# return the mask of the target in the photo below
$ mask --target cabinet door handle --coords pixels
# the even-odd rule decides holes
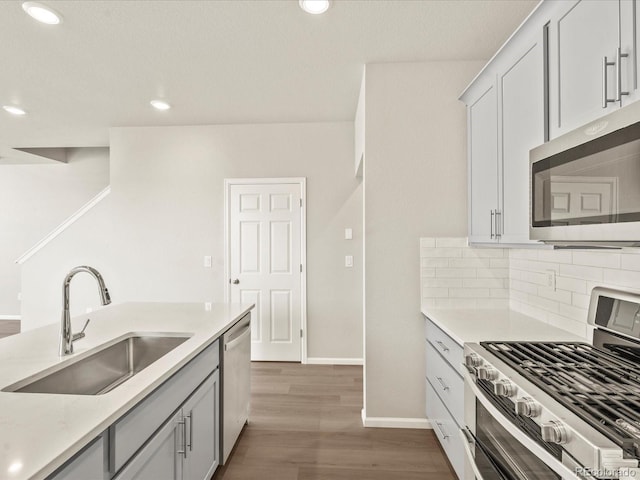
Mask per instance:
[[[629,95],[629,91],[622,91],[622,58],[628,58],[628,53],[622,53],[620,47],[617,48],[616,71],[617,75],[616,82],[616,96],[615,101],[620,103],[622,95]]]
[[[183,417],[182,419],[178,421],[178,424],[181,425],[182,435],[182,449],[177,451],[177,453],[183,455],[186,460],[187,456],[187,447],[186,440],[187,436],[186,427],[186,417]]]
[[[608,99],[607,76],[607,68],[610,66],[615,66],[617,62],[609,62],[607,56],[603,56],[602,72],[603,78],[602,83],[603,87],[602,96],[602,108],[607,108],[608,104],[615,102],[615,99]]]
[[[502,224],[501,226],[502,220],[502,214],[501,210],[496,210],[495,212],[495,216],[496,228],[495,226],[496,233],[496,237],[497,239],[501,238],[502,234]]]
[[[491,210],[491,216],[490,229],[491,227],[490,234],[490,238],[493,239],[494,237],[494,231],[495,215],[495,211],[493,210]]]
[[[438,344],[444,352],[449,352],[449,348],[442,342],[440,341],[436,341],[436,344]]]
[[[444,430],[442,426],[442,423],[438,422],[435,422],[436,425],[440,433],[445,440],[449,438],[449,436]]]
[[[436,377],[436,378],[440,384],[444,391],[450,390],[449,389],[449,388],[443,381],[441,377]]]
[[[193,411],[191,411],[187,417],[189,420],[189,441],[188,446],[190,451],[194,450],[193,449]]]

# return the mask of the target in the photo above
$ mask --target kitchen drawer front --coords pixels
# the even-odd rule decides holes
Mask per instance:
[[[464,381],[457,373],[440,355],[432,344],[426,341],[426,372],[427,378],[433,386],[436,392],[460,426],[464,423]]]
[[[445,333],[434,323],[428,319],[426,321],[426,337],[438,351],[456,371],[460,371],[460,367],[464,360],[464,352],[463,347],[458,344]]]
[[[124,465],[143,445],[153,434],[182,404],[201,383],[219,366],[219,343],[217,339],[213,344],[199,354],[185,366],[171,377],[111,427],[110,446],[112,473],[118,472]]]
[[[426,384],[426,413],[427,417],[453,468],[460,479],[464,479],[464,447],[460,436],[458,432],[459,428],[454,420],[436,393],[433,387],[427,379]]]

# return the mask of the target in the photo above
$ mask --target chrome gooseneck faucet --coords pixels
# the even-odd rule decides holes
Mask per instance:
[[[70,317],[69,304],[70,283],[75,274],[82,272],[90,273],[97,281],[102,305],[107,305],[111,303],[109,292],[100,273],[92,267],[86,266],[79,266],[72,269],[66,276],[63,283],[63,310],[61,320],[60,342],[59,349],[59,355],[62,356],[73,353],[73,342],[82,338],[85,336],[84,331],[89,323],[88,319],[81,332],[77,334],[72,334]]]

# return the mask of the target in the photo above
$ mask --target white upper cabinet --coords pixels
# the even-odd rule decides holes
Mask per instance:
[[[500,221],[500,242],[518,244],[529,243],[529,150],[544,142],[544,115],[543,32],[539,31],[526,42],[522,42],[519,50],[510,64],[506,64],[499,78],[500,93],[499,98],[500,126],[500,153],[502,172],[501,179],[502,195]]]
[[[636,21],[635,0],[581,0],[561,2],[563,8],[557,10],[549,23],[549,91],[550,137],[554,138],[579,127],[635,100],[637,87],[637,63],[635,39]]]
[[[544,142],[544,44],[543,25],[512,42],[499,59],[461,96],[467,105],[468,123],[469,189],[469,242],[477,244],[529,244],[529,150]]]
[[[491,242],[496,241],[496,210],[498,210],[498,138],[497,99],[495,83],[491,83],[478,97],[467,106],[468,118],[469,166],[469,186],[470,190],[469,201],[469,231],[469,242]]]

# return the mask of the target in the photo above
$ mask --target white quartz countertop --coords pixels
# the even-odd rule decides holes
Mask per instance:
[[[461,346],[465,343],[476,343],[484,341],[587,341],[585,339],[521,313],[507,309],[459,309],[451,308],[445,309],[431,308],[423,306],[421,310],[423,314],[432,321]]]
[[[88,351],[111,340],[129,333],[192,333],[192,337],[121,385],[106,394],[93,396],[0,392],[0,478],[8,480],[35,480],[44,479],[173,374],[209,345],[252,308],[252,304],[127,303],[107,307],[72,320],[73,332],[79,331],[87,317],[91,318],[85,338],[74,343],[74,354],[62,358],[58,356],[59,324],[50,325],[0,340],[0,390],[34,374],[87,355]]]

